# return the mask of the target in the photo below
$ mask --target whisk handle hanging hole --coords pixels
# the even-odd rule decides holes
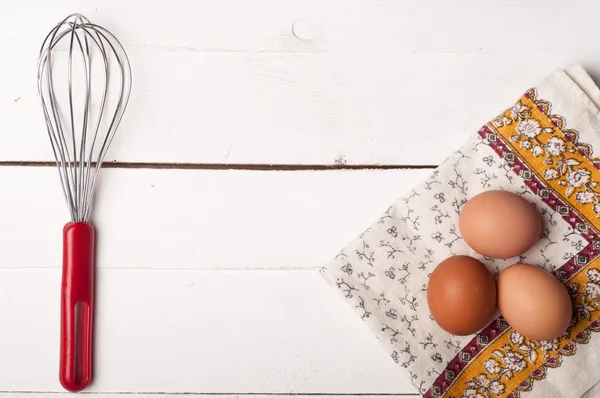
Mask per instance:
[[[93,226],[85,221],[75,223],[67,223],[63,230],[63,264],[61,302],[60,368],[59,375],[60,382],[65,389],[72,392],[77,392],[82,390],[90,383],[92,375],[92,330],[94,271],[94,251],[95,237]]]

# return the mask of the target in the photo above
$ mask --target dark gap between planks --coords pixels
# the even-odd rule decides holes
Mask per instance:
[[[216,396],[236,396],[240,397],[247,396],[279,396],[283,397],[288,396],[294,397],[303,396],[319,396],[332,397],[341,396],[364,397],[370,396],[393,397],[418,397],[420,394],[412,393],[330,393],[316,393],[312,392],[304,393],[268,393],[254,392],[236,393],[230,392],[226,393],[210,392],[206,393],[198,392],[102,392],[82,391],[77,395],[121,395],[125,396],[146,395],[161,395]],[[56,394],[61,393],[54,391],[0,391],[0,394],[29,394],[33,395]]]
[[[340,164],[327,165],[313,164],[231,164],[209,163],[163,163],[141,162],[114,162],[104,162],[102,168],[131,169],[162,169],[185,170],[238,170],[261,171],[308,171],[313,170],[317,171],[322,170],[383,170],[406,169],[434,169],[438,165],[396,165],[384,164],[380,165]],[[0,161],[0,167],[56,167],[55,161]]]

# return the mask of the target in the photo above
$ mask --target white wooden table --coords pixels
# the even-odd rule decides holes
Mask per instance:
[[[340,296],[326,285],[316,270],[356,235],[364,230],[390,203],[416,183],[478,127],[507,106],[527,88],[555,68],[581,62],[592,75],[600,76],[598,2],[566,0],[497,1],[483,0],[398,1],[394,0],[173,0],[158,2],[135,0],[24,0],[3,2],[0,17],[0,223],[0,397],[66,397],[57,379],[61,248],[61,230],[67,216],[48,141],[36,91],[37,52],[46,33],[64,16],[77,11],[114,32],[123,42],[132,61],[134,84],[130,106],[110,152],[111,167],[104,170],[93,219],[98,232],[95,379],[89,390],[93,397],[206,395],[243,396],[416,395],[414,388]]]

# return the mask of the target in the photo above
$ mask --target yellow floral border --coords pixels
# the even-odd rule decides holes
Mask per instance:
[[[547,102],[535,99],[535,91],[531,90],[513,106],[493,121],[489,125],[533,172],[596,231],[600,231],[600,171],[596,167],[598,160],[591,158],[591,149],[588,145],[579,143],[576,131],[564,129],[564,119],[550,114],[550,106]],[[510,327],[481,352],[461,373],[445,393],[443,397],[506,397],[515,392],[520,384],[532,376],[533,372],[550,358],[555,357],[578,335],[600,318],[600,259],[595,259],[572,278],[567,284],[576,308],[572,324],[568,331],[557,340],[540,342],[525,339]]]
[[[545,110],[535,99],[523,96],[519,102],[504,113],[511,116],[512,123],[502,124],[496,119],[490,126],[502,137],[539,178],[594,228],[598,232],[600,228],[600,223],[598,219],[600,212],[600,172],[595,164],[598,160],[589,158],[591,151],[589,146],[577,142],[578,136],[570,129],[571,135],[567,135],[559,128],[564,122],[556,126],[556,119],[551,119],[546,115]]]

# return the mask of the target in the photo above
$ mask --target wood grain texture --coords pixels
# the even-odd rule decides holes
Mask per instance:
[[[96,278],[95,379],[89,392],[245,393],[415,393],[409,382],[352,310],[324,281],[317,271],[254,271],[139,270],[99,269]],[[62,391],[57,379],[60,269],[0,269],[0,318],[3,324],[0,342],[0,377],[3,391]]]
[[[50,160],[51,154],[38,102],[35,81],[36,58],[39,45],[52,24],[76,9],[115,32],[128,48],[134,71],[134,88],[130,108],[108,158],[126,162],[164,162],[292,164],[438,164],[470,134],[510,104],[529,87],[557,67],[582,62],[594,76],[599,74],[600,56],[594,45],[597,3],[592,0],[572,1],[568,0],[509,2],[459,0],[447,1],[327,1],[258,0],[254,1],[175,0],[149,8],[142,0],[92,2],[31,0],[13,3],[3,14],[0,26],[0,54],[4,54],[0,106],[4,133],[11,136],[11,144],[0,146],[0,160]]]
[[[357,170],[267,172],[259,171],[160,170],[105,169],[98,188],[93,219],[98,239],[97,250],[97,268],[287,269],[316,268],[333,258],[341,248],[372,224],[393,202],[428,175],[430,170]],[[0,268],[53,268],[61,266],[62,227],[69,219],[55,168],[0,167],[0,185],[7,188],[0,197],[0,218],[8,228],[0,229]]]

